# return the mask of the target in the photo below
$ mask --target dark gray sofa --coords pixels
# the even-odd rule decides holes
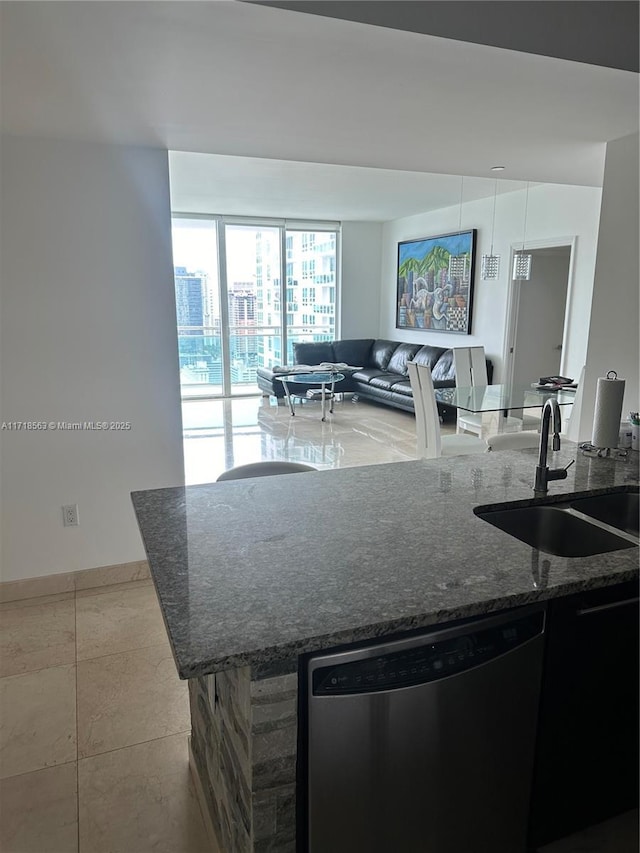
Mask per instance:
[[[294,343],[294,356],[296,364],[316,365],[322,362],[344,363],[362,368],[357,370],[345,372],[345,380],[338,385],[341,392],[353,392],[362,398],[411,412],[415,411],[407,366],[409,361],[427,364],[431,369],[434,388],[455,387],[455,375],[452,350],[433,346],[380,339],[352,339],[330,342]],[[274,371],[268,368],[257,368],[257,384],[263,392],[280,398],[284,396],[284,387]],[[300,392],[303,396],[309,387],[290,382],[289,386],[292,392]],[[455,415],[455,409],[438,405],[442,416]],[[490,383],[492,376],[492,363],[487,358],[487,370]]]

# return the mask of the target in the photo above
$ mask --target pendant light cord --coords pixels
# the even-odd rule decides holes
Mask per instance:
[[[459,207],[459,219],[458,234],[462,233],[461,232],[462,210],[463,198],[464,176],[461,176],[460,204]]]
[[[523,236],[522,253],[526,252],[525,251],[526,230],[528,209],[529,184],[528,181],[526,186],[525,207],[524,217],[523,232]]]
[[[496,210],[497,188],[497,179],[495,179],[494,194],[493,212],[492,221],[492,225],[491,244],[490,255],[493,256],[494,242],[495,222]]]

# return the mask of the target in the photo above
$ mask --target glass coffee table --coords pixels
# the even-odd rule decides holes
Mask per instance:
[[[335,384],[342,381],[345,377],[343,373],[324,371],[326,372],[291,373],[278,375],[274,377],[283,383],[285,394],[292,416],[295,416],[294,399],[321,399],[321,407],[322,421],[326,421],[326,403],[328,399],[330,405],[329,412],[333,414],[333,402],[335,395]],[[297,390],[291,390],[289,385],[291,383],[310,386],[305,394]]]

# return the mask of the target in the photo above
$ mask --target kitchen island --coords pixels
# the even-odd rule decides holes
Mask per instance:
[[[192,723],[192,767],[201,799],[225,853],[269,850],[282,852],[295,850],[298,665],[301,655],[514,607],[632,580],[639,573],[637,547],[586,557],[560,557],[540,552],[478,518],[473,511],[477,506],[534,499],[531,486],[538,452],[531,450],[369,466],[134,493],[132,497],[180,677],[189,679]],[[549,497],[638,484],[638,453],[621,460],[586,457],[567,441],[548,463],[557,468],[575,460],[565,481],[550,484]]]

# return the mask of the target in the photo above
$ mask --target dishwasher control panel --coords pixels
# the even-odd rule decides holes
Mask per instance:
[[[499,656],[524,643],[541,633],[544,626],[544,613],[537,612],[505,624],[469,632],[457,637],[419,645],[386,654],[317,669],[313,672],[312,691],[313,696],[336,696],[381,691],[422,684],[459,674]]]

